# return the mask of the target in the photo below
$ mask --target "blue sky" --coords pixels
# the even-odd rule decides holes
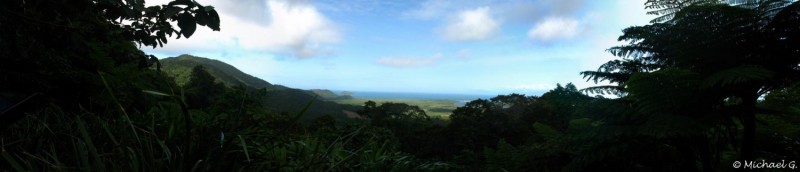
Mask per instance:
[[[571,82],[579,88],[596,85],[580,77],[579,71],[594,70],[601,64],[614,58],[604,50],[620,43],[615,40],[626,27],[646,24],[653,16],[645,15],[644,0],[482,0],[466,1],[430,0],[408,1],[376,0],[238,0],[196,0],[202,4],[214,6],[221,16],[221,31],[215,32],[202,27],[189,39],[172,39],[162,48],[141,48],[145,52],[162,58],[188,54],[220,60],[233,65],[243,71],[272,83],[303,89],[323,89],[361,91],[479,94],[538,93],[554,88],[557,83],[565,84]],[[148,5],[163,4],[166,0],[149,0]]]

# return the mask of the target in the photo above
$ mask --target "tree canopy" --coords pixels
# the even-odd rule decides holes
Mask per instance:
[[[800,3],[793,1],[712,1],[655,0],[647,2],[648,8],[655,9],[652,14],[665,15],[655,19],[653,24],[626,28],[619,41],[629,41],[628,45],[613,47],[608,51],[623,59],[608,62],[596,71],[581,72],[585,77],[595,81],[608,81],[617,85],[589,88],[585,91],[622,93],[624,99],[631,100],[636,110],[634,114],[648,116],[647,121],[680,119],[687,118],[697,123],[685,127],[686,121],[671,123],[667,126],[678,126],[682,129],[701,127],[680,137],[697,137],[707,140],[741,139],[741,144],[733,144],[740,148],[739,155],[741,159],[752,159],[756,157],[755,152],[756,114],[764,111],[757,107],[758,98],[769,92],[781,89],[797,81],[800,58],[797,33],[800,33],[799,11]],[[714,132],[734,132],[741,126],[743,130],[741,137],[730,136],[716,139]],[[696,150],[712,150],[718,158],[725,147],[690,148]],[[719,160],[703,159],[703,152],[695,152],[703,163],[717,164]],[[714,165],[708,165],[702,169],[712,169]]]

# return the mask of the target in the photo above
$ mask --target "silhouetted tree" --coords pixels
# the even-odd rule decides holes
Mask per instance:
[[[674,0],[657,1],[648,1],[649,7],[665,9],[654,13],[668,16],[654,20],[665,22],[627,28],[619,40],[629,40],[631,44],[611,48],[609,52],[625,60],[609,62],[596,72],[585,72],[581,74],[597,81],[604,80],[619,84],[613,90],[623,89],[628,93],[626,98],[635,101],[632,105],[640,116],[648,116],[645,121],[659,120],[673,122],[664,124],[678,131],[687,131],[680,136],[690,140],[674,138],[685,157],[696,158],[704,165],[703,170],[713,169],[718,162],[723,146],[712,146],[711,141],[725,143],[731,137],[717,138],[711,136],[734,132],[730,128],[735,126],[731,118],[738,118],[743,125],[743,131],[740,158],[753,160],[757,98],[765,93],[786,86],[789,82],[797,79],[800,60],[800,3],[787,1],[729,1],[730,5],[719,1],[688,1]],[[690,145],[679,144],[678,139],[697,143]],[[706,134],[709,130],[720,134]],[[694,127],[699,130],[686,130]]]
[[[49,103],[58,105],[63,108],[92,107],[114,107],[106,91],[107,87],[113,87],[117,97],[135,97],[141,95],[141,88],[134,87],[158,84],[145,83],[145,78],[156,80],[151,82],[165,83],[159,78],[141,71],[146,67],[157,63],[157,59],[138,50],[136,44],[155,47],[165,44],[168,38],[174,35],[179,38],[191,36],[196,29],[196,25],[206,26],[214,30],[219,30],[219,18],[214,8],[189,0],[174,0],[167,4],[146,7],[143,0],[131,0],[127,1],[115,0],[85,0],[63,1],[35,0],[10,0],[3,2],[0,8],[0,70],[4,77],[0,77],[0,99],[16,103],[31,95],[39,95],[37,101],[29,101],[24,103],[33,105],[28,109],[16,111],[20,113],[35,111]],[[134,99],[123,99],[116,101],[129,107],[141,103]],[[178,22],[176,28],[170,22]],[[96,111],[104,111],[99,109],[88,109]]]
[[[210,106],[214,101],[217,97],[225,91],[225,86],[221,83],[216,82],[216,78],[213,77],[202,65],[198,65],[193,68],[190,76],[190,80],[186,83],[185,88],[187,95],[187,102],[191,108],[202,108]]]
[[[400,103],[394,103],[390,102],[384,103],[378,106],[374,101],[366,101],[363,109],[357,112],[361,116],[365,117],[369,120],[371,125],[379,127],[384,127],[392,131],[392,132],[400,141],[401,150],[418,154],[426,150],[419,150],[418,148],[425,145],[432,144],[425,139],[438,133],[430,133],[426,132],[429,127],[433,127],[434,125],[430,117],[422,109],[417,106]]]

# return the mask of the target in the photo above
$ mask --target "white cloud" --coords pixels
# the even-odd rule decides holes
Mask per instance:
[[[272,0],[260,1],[252,0],[239,3],[233,3],[226,1],[219,0],[207,2],[203,4],[217,7],[221,20],[221,32],[213,32],[206,28],[199,28],[191,38],[187,39],[171,40],[163,48],[155,51],[179,52],[204,51],[220,51],[234,47],[252,51],[279,53],[285,53],[298,58],[307,58],[330,53],[330,49],[324,47],[326,45],[338,42],[340,38],[340,34],[334,23],[321,13],[310,3],[303,1],[292,1]]]
[[[432,65],[441,60],[443,57],[441,53],[438,53],[430,57],[418,57],[396,56],[392,56],[382,57],[377,60],[377,64],[398,68],[409,68],[427,66]]]
[[[455,41],[465,41],[484,40],[499,30],[500,26],[500,22],[492,18],[491,13],[491,7],[480,7],[470,10],[466,10],[461,12],[441,30],[441,34],[445,39]]]
[[[542,21],[537,24],[533,28],[528,31],[528,37],[533,40],[544,42],[549,42],[561,39],[570,39],[575,37],[581,33],[583,28],[580,28],[579,22],[576,20],[571,18],[557,17],[550,17]]]

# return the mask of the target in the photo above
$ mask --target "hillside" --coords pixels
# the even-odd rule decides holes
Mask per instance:
[[[228,86],[243,85],[241,84],[254,88],[265,88],[282,87],[273,85],[271,83],[245,73],[226,63],[217,60],[193,56],[184,54],[177,57],[171,57],[159,60],[163,66],[162,70],[174,77],[177,83],[183,85],[188,81],[189,75],[192,68],[197,65],[201,65],[205,66],[209,73],[216,77],[218,82],[221,82]]]
[[[350,95],[341,95],[337,94],[330,90],[324,89],[312,89],[308,91],[326,100],[340,100],[353,99],[355,98]]]
[[[192,68],[197,65],[203,65],[211,75],[215,77],[217,82],[221,82],[228,86],[244,85],[250,88],[259,89],[263,88],[268,90],[268,94],[265,99],[265,105],[270,109],[276,112],[286,112],[290,114],[295,114],[302,110],[304,105],[313,99],[314,102],[307,112],[303,119],[308,120],[324,115],[331,115],[339,119],[348,119],[345,113],[354,112],[361,108],[360,106],[350,105],[344,105],[326,101],[325,100],[339,97],[332,92],[325,90],[304,90],[291,88],[279,85],[275,85],[263,80],[245,73],[226,63],[216,60],[188,55],[179,55],[181,56],[161,59],[162,69],[167,75],[174,77],[177,83],[181,85],[185,84],[188,80]],[[318,96],[315,100],[313,96]]]

